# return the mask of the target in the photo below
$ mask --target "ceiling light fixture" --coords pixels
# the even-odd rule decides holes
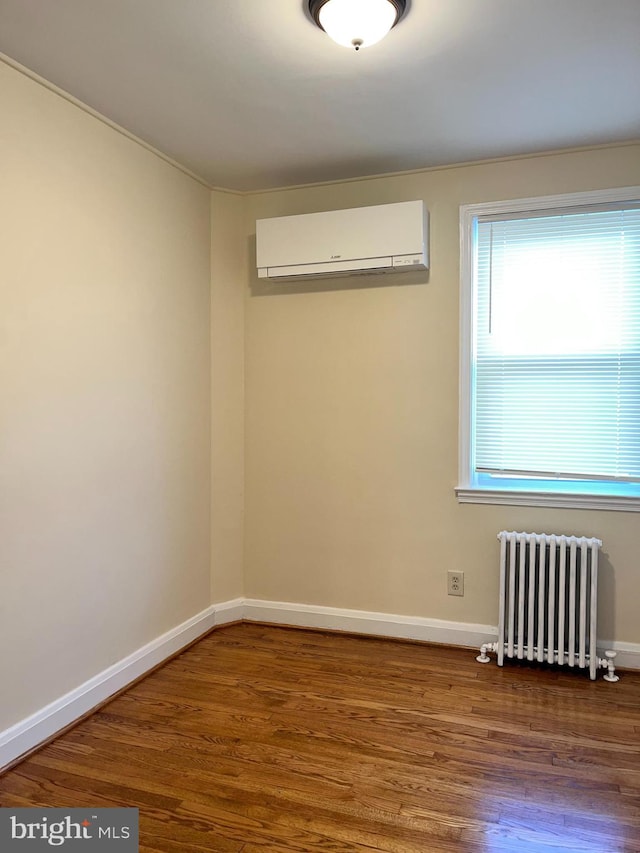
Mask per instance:
[[[406,8],[406,0],[309,0],[309,11],[315,23],[329,35],[335,42],[346,47],[353,47],[357,51],[380,41],[402,17]]]

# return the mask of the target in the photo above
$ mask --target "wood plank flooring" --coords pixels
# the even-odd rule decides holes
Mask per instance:
[[[640,673],[624,673],[618,685],[552,669],[477,664],[471,651],[245,623],[218,629],[57,740],[0,777],[0,806],[134,806],[140,808],[140,850],[144,853],[291,853],[373,853],[550,853],[640,853]]]

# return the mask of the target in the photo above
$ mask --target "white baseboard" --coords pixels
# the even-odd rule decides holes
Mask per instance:
[[[636,670],[640,670],[640,644],[602,640],[597,643],[598,653],[602,656],[605,650],[611,650],[616,651],[615,666],[622,668]]]
[[[0,770],[80,718],[88,712],[210,630],[217,624],[219,605],[212,605],[200,613],[157,638],[48,705],[0,733]]]
[[[212,605],[215,610],[215,627],[230,623],[242,621],[244,617],[244,607],[245,599],[239,598]]]
[[[168,632],[164,634],[22,721],[0,733],[0,770],[55,735],[69,725],[215,627],[243,620],[307,628],[326,629],[400,639],[414,640],[475,648],[486,642],[494,642],[498,629],[494,626],[302,604],[238,598],[215,604]],[[640,670],[640,644],[603,641],[598,643],[598,650],[612,649],[617,652],[616,665],[624,668]]]
[[[400,639],[407,639],[477,648],[483,643],[493,641],[497,635],[497,627],[478,624],[454,622],[434,619],[320,606],[247,599],[244,606],[244,618],[248,621],[261,621],[309,628],[328,629]]]
[[[401,639],[409,639],[464,647],[479,648],[483,643],[497,641],[498,631],[496,626],[448,621],[426,618],[292,603],[246,599],[244,603],[244,620],[255,621],[299,627],[336,630]],[[602,656],[605,650],[615,650],[617,654],[615,662],[617,667],[640,670],[640,644],[601,640],[598,644],[598,651]]]

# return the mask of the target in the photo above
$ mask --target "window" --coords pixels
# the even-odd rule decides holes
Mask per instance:
[[[464,206],[461,210],[461,374],[460,485],[457,490],[460,501],[640,510],[640,188]]]

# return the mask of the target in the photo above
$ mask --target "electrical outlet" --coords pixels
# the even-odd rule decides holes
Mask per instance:
[[[449,595],[460,596],[464,596],[464,572],[454,571],[448,571],[447,576],[447,591]]]

